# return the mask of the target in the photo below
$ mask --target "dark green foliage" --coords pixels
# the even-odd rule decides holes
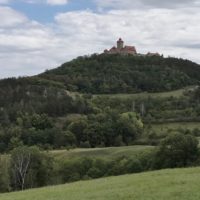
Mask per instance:
[[[64,183],[66,182],[70,182],[79,180],[84,179],[97,178],[105,176],[117,175],[129,173],[135,173],[143,171],[143,170],[148,167],[142,165],[139,157],[137,160],[136,158],[126,157],[120,157],[118,158],[113,160],[95,159],[88,158],[76,159],[72,161],[67,161],[62,163],[61,165],[61,169],[60,174],[62,174],[62,178]]]
[[[55,117],[65,115],[69,113],[85,113],[90,112],[91,109],[86,100],[78,96],[75,98],[69,94],[63,89],[58,87],[45,85],[35,84],[31,81],[32,79],[26,78],[16,79],[8,79],[0,81],[0,115],[1,123],[6,125],[7,124],[14,121],[21,111],[29,113],[35,113],[42,114],[44,113],[50,116]]]
[[[142,133],[143,129],[143,124],[139,117],[136,113],[132,112],[120,114],[109,109],[104,112],[94,115],[89,115],[87,119],[81,119],[76,121],[69,124],[68,128],[76,137],[77,145],[83,147],[94,147],[115,146],[120,146],[125,144],[127,145],[132,143]]]
[[[185,167],[193,164],[197,159],[199,155],[198,142],[198,141],[194,136],[190,135],[185,135],[180,133],[176,133],[171,135],[170,135],[165,139],[162,141],[159,147],[158,151],[156,155],[156,164],[158,168],[168,168],[181,167]]]
[[[136,114],[137,113],[131,112],[127,112],[129,113],[123,113],[120,117],[118,121],[118,129],[123,139],[123,142],[128,145],[129,144],[133,141],[138,137],[138,135],[142,133],[143,125],[142,121],[140,119]]]
[[[147,94],[142,97],[138,96],[122,98],[113,96],[95,96],[92,101],[96,107],[103,110],[109,108],[114,111],[119,113],[128,112],[133,110],[137,113],[140,113],[144,123],[158,123],[173,122],[178,121],[176,122],[187,121],[200,121],[199,114],[200,116],[200,102],[198,98],[198,86],[197,88],[187,92],[183,95],[179,97],[170,96],[168,97],[155,97]]]
[[[0,81],[0,152],[11,150],[16,147],[24,144],[29,146],[34,145],[42,146],[44,148],[59,148],[68,145],[76,145],[76,143],[74,135],[66,134],[65,130],[62,130],[62,124],[57,123],[57,118],[68,115],[71,113],[86,114],[93,112],[92,108],[87,99],[82,98],[81,95],[73,96],[61,87],[49,81],[41,81],[37,78],[21,78],[17,79],[13,78]]]
[[[200,79],[200,69],[198,65],[189,61],[185,60],[172,58],[154,57],[125,56],[115,55],[94,55],[90,57],[80,57],[70,62],[64,64],[60,67],[56,69],[47,71],[39,76],[42,78],[55,81],[66,86],[67,89],[73,91],[78,91],[84,93],[100,94],[103,93],[132,93],[144,91],[151,91],[155,92],[162,91],[167,91],[198,83]]]

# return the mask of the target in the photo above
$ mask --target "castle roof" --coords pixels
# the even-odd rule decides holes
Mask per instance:
[[[114,45],[110,50],[116,50],[117,49]]]
[[[136,48],[133,46],[126,46],[122,49],[126,50],[131,51],[136,51]]]
[[[123,42],[123,41],[120,37],[119,40],[116,42]]]

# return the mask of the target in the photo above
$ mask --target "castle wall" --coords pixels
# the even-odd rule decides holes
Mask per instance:
[[[122,49],[124,46],[124,42],[122,41],[118,41],[117,44],[117,49]]]

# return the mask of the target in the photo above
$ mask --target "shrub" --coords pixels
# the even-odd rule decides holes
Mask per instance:
[[[156,154],[156,163],[155,163],[157,168],[164,168],[185,167],[194,164],[194,163],[198,158],[199,153],[198,148],[198,141],[194,136],[190,135],[185,135],[180,133],[176,133],[171,135],[170,135],[165,139],[161,142],[161,143]]]

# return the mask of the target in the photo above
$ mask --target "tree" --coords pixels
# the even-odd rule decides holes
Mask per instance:
[[[162,141],[160,145],[156,154],[156,167],[159,168],[166,168],[168,167],[172,168],[177,167],[185,167],[193,164],[197,159],[199,154],[198,145],[198,141],[194,136],[190,135],[186,135],[179,133],[175,133],[171,135],[170,135],[165,139]]]
[[[14,181],[16,185],[20,187],[22,191],[24,189],[25,185],[26,176],[30,165],[31,159],[31,152],[29,148],[24,146],[22,147],[21,147],[14,149],[11,155],[11,164],[13,171],[13,173],[15,181]]]
[[[137,113],[132,112],[129,112],[121,114],[120,119],[119,117],[118,124],[119,134],[122,135],[123,139],[123,142],[128,145],[131,142],[135,139],[136,139],[138,135],[142,132],[143,126],[143,124],[141,120],[136,114]]]
[[[48,155],[41,152],[40,151],[37,147],[32,147],[22,146],[15,149],[11,152],[11,170],[12,168],[11,183],[12,185],[14,190],[18,190],[19,189],[23,190],[27,188],[31,188],[41,186],[47,185],[49,182],[49,177],[52,171],[53,166],[53,162],[52,158]]]
[[[43,130],[45,129],[52,128],[52,126],[53,126],[51,121],[49,117],[47,116],[49,115],[43,114],[41,115],[35,114],[34,113],[32,117],[31,115],[31,120],[32,126],[38,130],[39,129]]]
[[[87,125],[87,121],[88,120],[82,119],[75,121],[69,124],[71,125],[68,126],[68,130],[72,132],[76,137],[76,139],[78,143],[79,146],[81,141],[82,142],[83,142],[87,141],[88,137],[87,134],[85,134],[84,130],[87,128],[88,124]]]
[[[90,146],[93,148],[101,145],[103,141],[104,138],[102,130],[102,126],[101,123],[99,123],[95,121],[93,123],[92,121],[84,131],[85,135],[89,136],[88,137],[88,141],[90,142]]]
[[[7,158],[2,156],[0,156],[0,192],[8,192],[10,188],[10,184],[9,169],[9,163]]]

